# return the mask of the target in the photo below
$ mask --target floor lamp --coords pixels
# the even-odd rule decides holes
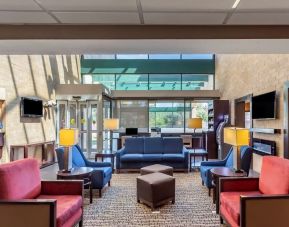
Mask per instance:
[[[110,148],[111,153],[112,151],[112,144],[113,130],[118,130],[119,128],[119,119],[115,118],[111,118],[107,119],[104,119],[104,130],[110,133],[111,133]]]
[[[78,130],[76,129],[61,129],[59,132],[59,145],[64,147],[64,158],[63,156],[64,164],[64,169],[61,171],[67,173],[71,172],[72,164],[72,154],[70,150],[71,146],[72,146],[78,143]]]
[[[224,130],[224,142],[233,146],[233,166],[235,170],[235,172],[242,172],[241,167],[241,155],[240,146],[250,145],[249,144],[249,138],[250,136],[249,129],[243,128],[229,127],[225,127]]]
[[[191,118],[189,119],[188,120],[188,128],[193,129],[194,129],[194,131],[193,135],[195,135],[195,130],[197,129],[201,129],[202,127],[202,118]],[[194,147],[193,144],[192,146]]]

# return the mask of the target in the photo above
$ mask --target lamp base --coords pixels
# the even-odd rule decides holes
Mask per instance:
[[[244,171],[240,169],[234,169],[234,172],[237,173],[243,173]]]
[[[64,169],[60,171],[63,173],[71,173],[71,169],[66,169],[68,170]]]

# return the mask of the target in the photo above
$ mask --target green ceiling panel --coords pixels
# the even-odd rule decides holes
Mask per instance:
[[[148,59],[138,59],[134,60],[128,59],[85,59],[81,58],[81,73],[84,74],[215,74],[215,59],[198,59],[180,60],[168,59],[170,60]]]

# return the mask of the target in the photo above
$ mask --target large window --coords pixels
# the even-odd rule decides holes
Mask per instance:
[[[208,128],[208,105],[209,101],[186,101],[186,120],[190,118],[194,118],[199,117],[197,118],[202,118],[202,129],[197,129],[196,132],[202,130],[207,130]],[[193,133],[193,129],[188,128],[186,123],[185,128],[185,132]]]
[[[183,132],[184,130],[184,101],[150,101],[149,104],[149,126],[150,128],[155,127],[160,127],[163,133],[168,132]]]
[[[148,130],[148,101],[146,100],[120,100],[122,101],[118,101],[118,115],[120,119],[120,131],[124,131],[126,127],[127,128],[138,128],[140,132],[147,132]]]

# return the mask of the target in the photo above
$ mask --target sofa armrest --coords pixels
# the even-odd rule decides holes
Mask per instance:
[[[96,168],[99,167],[112,167],[112,164],[109,162],[98,162],[86,161],[87,168],[88,167]]]
[[[83,192],[84,190],[83,181],[81,180],[59,180],[55,181],[41,181],[41,194],[46,195],[79,195],[83,196]]]
[[[245,191],[258,191],[259,189],[259,178],[247,177],[225,178],[227,177],[221,178],[223,177],[220,178],[219,187],[220,193],[223,192]]]
[[[122,148],[116,152],[116,169],[120,169],[120,159],[123,154],[124,156],[125,151],[125,147]]]
[[[286,227],[289,226],[289,217],[288,213],[289,209],[289,195],[263,195],[259,196],[241,196],[240,226],[261,226],[265,227],[270,226]]]
[[[12,227],[34,226],[49,227],[56,227],[56,200],[52,199],[27,199],[23,200],[0,200],[0,214],[1,226]]]
[[[221,166],[225,166],[225,164],[226,164],[224,160],[217,160],[215,161],[202,161],[200,165],[203,166],[213,166],[211,167],[215,166],[216,167]]]
[[[184,162],[187,168],[189,161],[189,151],[184,147],[183,146],[183,151],[182,152],[184,156]]]

